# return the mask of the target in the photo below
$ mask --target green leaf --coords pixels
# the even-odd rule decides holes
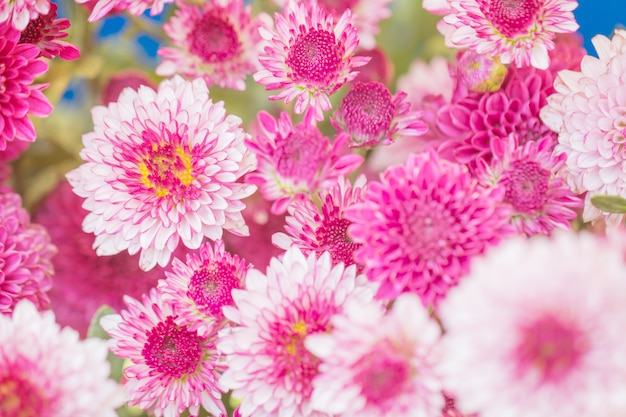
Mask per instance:
[[[590,198],[591,203],[597,208],[601,211],[611,213],[626,213],[626,199],[622,198],[618,196],[600,195],[595,195]]]
[[[102,305],[96,312],[92,318],[87,333],[87,337],[94,337],[102,339],[109,339],[110,337],[106,331],[100,326],[100,320],[102,317],[117,313],[112,308],[106,305]],[[124,360],[109,351],[107,360],[108,360],[111,366],[111,372],[110,377],[116,381],[119,382],[121,378],[124,365]]]

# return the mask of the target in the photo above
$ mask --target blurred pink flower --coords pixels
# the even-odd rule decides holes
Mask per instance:
[[[156,90],[158,87],[156,83],[151,79],[149,73],[136,69],[127,69],[115,73],[107,78],[101,92],[100,100],[104,105],[108,105],[112,102],[118,101],[120,95],[123,90],[128,87],[132,88],[134,90],[138,90],[140,86],[144,85]]]
[[[65,60],[77,60],[80,56],[80,52],[77,47],[67,42],[60,40],[68,36],[68,32],[63,32],[70,27],[70,22],[68,18],[57,19],[57,5],[51,2],[48,14],[41,14],[36,18],[31,20],[27,26],[21,33],[19,43],[33,44],[38,46],[40,50],[40,56],[51,59],[57,56]]]
[[[389,85],[393,77],[394,71],[393,63],[382,48],[377,47],[372,49],[359,49],[357,52],[359,56],[371,58],[365,65],[359,67],[358,75],[350,82],[379,82],[385,85]]]
[[[41,15],[45,15],[49,12],[51,5],[50,0],[3,0],[0,4],[0,26],[7,24],[19,31],[23,31],[29,23],[29,21],[37,18]],[[2,34],[0,38],[4,37],[6,35]]]
[[[94,22],[103,18],[108,15],[111,11],[125,11],[133,15],[138,16],[145,12],[147,9],[151,9],[149,14],[153,16],[160,14],[163,10],[166,4],[174,2],[174,0],[74,0],[79,4],[84,4],[91,12],[91,13],[88,19],[89,22]]]

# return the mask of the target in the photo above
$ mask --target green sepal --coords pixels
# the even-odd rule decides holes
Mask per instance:
[[[618,196],[602,195],[595,195],[590,198],[591,204],[601,211],[611,213],[626,213],[626,199]]]

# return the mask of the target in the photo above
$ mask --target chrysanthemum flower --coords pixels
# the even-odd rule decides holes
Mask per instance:
[[[503,64],[513,63],[518,67],[530,65],[540,69],[546,69],[549,65],[549,51],[554,49],[554,39],[557,33],[574,33],[579,27],[572,12],[578,5],[577,0],[450,0],[450,11],[443,19],[446,26],[445,35],[448,46],[471,49],[479,53],[499,57]]]
[[[457,408],[465,412],[479,411],[481,417],[566,416],[625,415],[626,405],[623,389],[626,384],[626,363],[623,359],[626,343],[622,330],[626,325],[626,290],[624,253],[620,247],[594,235],[559,232],[549,238],[517,239],[506,242],[476,261],[469,276],[441,303],[439,313],[445,331],[440,371],[444,374],[445,389],[456,397]]]
[[[17,30],[22,31],[26,28],[30,20],[35,19],[41,15],[45,15],[49,12],[51,5],[50,0],[8,0],[0,2],[0,26],[6,23]],[[3,34],[0,38],[4,36]]]
[[[204,337],[214,327],[214,323],[223,320],[222,306],[233,305],[231,290],[242,288],[249,266],[244,259],[240,259],[238,255],[233,255],[225,251],[223,241],[217,240],[214,246],[207,242],[202,245],[197,252],[188,254],[185,262],[177,258],[173,259],[171,269],[165,272],[166,279],[159,281],[158,287],[161,291],[165,302],[172,304],[174,310],[181,319],[188,323],[191,330],[197,330],[200,335]]]
[[[259,160],[258,170],[246,176],[246,180],[258,186],[265,199],[274,202],[271,209],[274,214],[282,214],[292,201],[314,195],[319,190],[332,186],[340,175],[348,175],[362,163],[363,158],[355,154],[345,154],[346,145],[349,138],[344,135],[340,137],[331,144],[329,139],[320,132],[311,117],[311,112],[307,112],[302,122],[294,127],[288,113],[282,112],[278,120],[262,110],[257,116],[259,132],[255,135],[247,143]]]
[[[439,356],[437,348],[441,333],[440,328],[423,307],[415,294],[403,294],[396,299],[390,311],[386,314],[381,306],[371,303],[347,302],[342,313],[332,317],[330,333],[314,333],[305,339],[305,347],[320,359],[319,373],[313,381],[314,389],[311,402],[313,407],[330,415],[346,417],[351,416],[374,417],[398,416],[415,417],[436,416],[444,406],[440,379],[434,369]]]
[[[40,311],[49,308],[50,302],[47,293],[52,285],[53,266],[51,260],[57,249],[51,242],[47,231],[40,225],[31,223],[29,215],[22,207],[20,196],[3,188],[0,192],[0,314],[8,314],[12,312],[17,302],[22,299],[29,299]]]
[[[567,160],[565,173],[570,187],[579,192],[587,192],[583,220],[588,221],[604,218],[611,224],[623,223],[623,214],[606,214],[601,212],[591,204],[589,198],[593,195],[600,194],[617,195],[626,198],[626,160],[623,149],[626,138],[626,30],[617,29],[611,41],[600,34],[592,39],[599,57],[586,56],[581,63],[581,72],[562,70],[555,81],[556,93],[548,98],[548,105],[541,110],[542,120],[558,134],[558,144],[555,150],[567,154]]]
[[[505,138],[494,138],[491,144],[493,158],[489,164],[479,159],[476,174],[479,180],[485,186],[501,186],[505,188],[504,203],[512,207],[511,222],[518,232],[531,236],[537,234],[549,234],[556,228],[571,230],[571,222],[578,214],[572,209],[583,206],[581,198],[575,195],[559,174],[565,163],[566,155],[562,153],[554,154],[552,148],[552,139],[547,137],[535,142],[527,142],[520,147],[516,136],[512,135]]]
[[[324,120],[323,112],[332,108],[328,97],[339,89],[342,85],[356,77],[357,73],[354,69],[367,63],[370,58],[353,56],[359,42],[357,32],[352,23],[351,11],[347,8],[335,25],[333,17],[316,4],[312,5],[310,9],[295,0],[290,0],[281,14],[275,13],[276,32],[260,27],[260,35],[269,42],[259,59],[264,69],[254,74],[255,81],[265,86],[266,90],[284,90],[277,95],[269,96],[271,100],[285,100],[286,104],[296,99],[294,109],[297,114],[303,114],[309,107],[313,110],[316,121]]]
[[[138,91],[130,89],[123,90],[118,102],[93,108],[94,131],[83,136],[84,147],[80,156],[87,162],[66,175],[76,193],[86,199],[83,207],[90,211],[83,223],[83,230],[96,234],[94,245],[99,255],[112,255],[128,249],[131,255],[141,251],[140,267],[147,271],[157,265],[166,266],[172,252],[181,242],[190,249],[197,249],[205,236],[213,240],[221,238],[224,229],[236,234],[246,235],[248,231],[241,213],[244,207],[242,199],[252,194],[256,187],[239,182],[240,177],[255,168],[256,160],[243,143],[247,136],[240,127],[241,119],[225,112],[222,102],[212,103],[206,84],[201,78],[191,82],[176,77],[162,82],[156,91],[142,85]]]
[[[174,2],[174,0],[74,0],[79,4],[83,4],[88,3],[89,8],[93,10],[92,11],[88,19],[89,22],[94,22],[103,18],[113,10],[123,10],[133,15],[138,16],[145,12],[148,8],[152,16],[160,14],[166,4]]]
[[[0,24],[0,151],[5,151],[11,142],[18,141],[33,142],[37,136],[29,115],[44,117],[49,115],[53,108],[42,92],[47,85],[33,83],[36,77],[46,72],[49,64],[37,58],[41,54],[37,45],[19,44],[20,33],[6,22]],[[10,157],[16,157],[20,152],[12,152]],[[20,151],[25,147],[21,146]]]
[[[305,417],[326,415],[314,411],[310,400],[313,389],[312,381],[318,373],[319,359],[304,348],[304,340],[309,335],[330,330],[330,318],[340,310],[346,301],[355,297],[371,302],[373,290],[356,282],[354,266],[346,268],[342,264],[332,267],[329,253],[318,258],[312,252],[307,259],[295,245],[287,251],[281,260],[273,258],[265,275],[253,268],[247,274],[245,290],[232,290],[235,306],[226,306],[223,310],[226,317],[238,325],[222,336],[218,343],[218,350],[225,355],[228,368],[219,380],[223,389],[233,389],[233,397],[242,399],[240,409],[241,415],[279,415],[283,417]]]
[[[156,69],[157,74],[164,76],[179,74],[192,78],[203,77],[209,86],[215,84],[225,88],[232,88],[238,90],[246,90],[245,82],[246,76],[260,69],[258,56],[262,48],[261,38],[258,32],[259,27],[270,27],[271,18],[265,13],[251,19],[251,5],[244,6],[243,0],[219,0],[206,3],[201,7],[180,2],[174,16],[163,27],[165,32],[174,43],[175,48],[161,47],[157,53],[164,60]]]
[[[411,110],[409,101],[405,101],[407,93],[399,91],[394,97],[382,83],[376,82],[357,82],[342,100],[341,104],[331,121],[336,129],[350,136],[351,141],[350,146],[355,147],[385,145],[393,143],[398,136],[411,137],[420,136],[426,132],[427,126],[421,119],[421,113]]]
[[[36,18],[31,20],[20,36],[19,43],[24,43],[37,45],[40,50],[40,56],[51,59],[57,56],[65,60],[74,60],[80,58],[80,52],[77,47],[67,42],[61,40],[69,35],[64,31],[70,27],[70,22],[68,18],[57,19],[57,5],[51,2],[48,14],[41,14]]]
[[[80,341],[76,332],[69,328],[60,329],[52,312],[39,313],[34,305],[24,300],[17,304],[12,316],[0,315],[0,415],[10,417],[32,417],[36,416],[57,417],[77,416],[92,417],[117,417],[115,409],[124,403],[124,393],[117,383],[109,378],[110,366],[107,360],[107,351],[105,341],[95,338]]]
[[[106,105],[118,101],[120,94],[125,88],[129,87],[135,90],[138,90],[140,86],[144,85],[154,89],[158,88],[157,84],[153,81],[148,73],[137,69],[126,69],[115,73],[106,79],[105,83],[102,88],[101,93],[100,102]]]
[[[344,213],[346,209],[358,202],[362,202],[365,194],[366,178],[362,174],[356,180],[353,186],[345,177],[340,177],[337,184],[331,188],[320,191],[317,197],[321,203],[320,209],[310,199],[298,200],[287,208],[290,216],[286,217],[286,233],[276,233],[271,240],[277,246],[286,250],[293,245],[298,246],[306,256],[313,251],[319,256],[326,251],[330,252],[333,265],[343,262],[346,267],[354,264],[353,253],[361,245],[354,243],[347,234],[347,229],[351,222],[345,218]]]
[[[434,152],[409,155],[405,165],[390,167],[380,175],[380,181],[370,181],[363,202],[354,204],[345,213],[346,218],[354,223],[347,229],[354,242],[362,245],[355,253],[355,261],[364,265],[364,271],[370,280],[381,283],[377,298],[392,300],[403,292],[414,292],[421,296],[424,305],[434,304],[469,271],[471,259],[497,243],[503,235],[510,231],[507,221],[511,217],[509,208],[498,204],[502,199],[504,188],[486,189],[479,185],[464,166],[444,161]]]
[[[202,337],[177,316],[169,304],[164,303],[160,293],[154,289],[139,301],[130,297],[124,297],[127,308],[119,314],[104,316],[99,323],[110,334],[109,349],[120,358],[128,359],[133,363],[124,369],[124,374],[127,379],[124,385],[129,397],[128,404],[146,410],[151,409],[156,416],[177,417],[186,410],[196,416],[201,406],[214,416],[225,412],[217,382],[218,374],[224,367],[219,363],[220,357],[215,349],[216,331]]]

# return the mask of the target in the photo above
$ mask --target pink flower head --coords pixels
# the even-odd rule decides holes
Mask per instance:
[[[6,22],[0,24],[0,151],[8,151],[7,159],[13,159],[25,148],[23,145],[10,145],[15,141],[33,142],[37,136],[29,115],[44,117],[49,115],[53,108],[42,92],[47,85],[41,84],[33,84],[35,78],[48,70],[48,64],[42,60],[38,59],[40,52],[36,45],[24,44],[19,44],[20,33]],[[14,146],[20,148],[14,152],[9,149]]]
[[[374,292],[368,287],[357,283],[354,266],[346,268],[341,264],[333,267],[328,252],[318,258],[312,253],[306,258],[295,245],[287,251],[281,260],[273,258],[265,274],[255,269],[249,270],[246,280],[246,289],[232,291],[235,306],[226,306],[223,310],[226,317],[238,325],[223,335],[218,343],[218,350],[226,356],[228,368],[219,380],[223,389],[233,389],[233,397],[242,399],[240,409],[241,415],[279,415],[283,417],[300,417],[323,416],[312,409],[311,398],[313,388],[312,381],[318,374],[319,359],[304,348],[304,340],[309,335],[330,330],[330,318],[341,309],[346,301],[356,297],[370,303]]]
[[[434,304],[469,271],[471,259],[499,242],[500,238],[511,230],[507,223],[511,210],[499,204],[505,191],[501,188],[488,189],[481,187],[465,167],[441,159],[435,151],[425,153],[410,155],[404,166],[390,167],[380,175],[380,180],[370,182],[363,202],[354,204],[345,213],[346,218],[354,223],[347,229],[354,242],[362,245],[355,253],[355,261],[365,266],[364,271],[368,278],[381,284],[377,297],[386,300],[392,300],[403,292],[415,292],[421,297],[424,305]]]
[[[174,15],[163,28],[174,44],[175,48],[163,47],[159,49],[158,54],[164,61],[155,69],[158,75],[169,76],[178,73],[190,78],[203,77],[209,86],[215,84],[221,87],[245,90],[245,82],[246,76],[260,69],[258,58],[262,45],[258,29],[269,25],[270,17],[263,13],[252,20],[251,15],[251,5],[245,6],[243,0],[219,0],[206,3],[200,7],[181,2]]]
[[[127,379],[124,386],[129,396],[128,404],[146,410],[151,409],[156,416],[177,417],[188,409],[191,415],[197,415],[200,406],[215,416],[225,412],[224,406],[221,400],[221,392],[217,385],[218,372],[224,370],[214,345],[218,334],[214,331],[205,336],[201,336],[176,315],[169,304],[163,302],[161,295],[158,291],[153,289],[139,301],[130,297],[124,297],[127,308],[119,314],[104,316],[100,323],[110,336],[109,349],[120,358],[129,359],[132,364],[124,369],[124,374]]]
[[[40,311],[49,308],[50,302],[47,293],[51,289],[54,271],[51,260],[57,249],[51,242],[47,231],[40,225],[31,223],[28,213],[22,208],[20,196],[9,190],[3,189],[0,193],[0,314],[8,314],[12,312],[17,302],[22,299],[29,299]]]
[[[224,243],[218,239],[213,247],[210,243],[204,243],[196,253],[188,254],[185,262],[177,258],[172,260],[172,270],[164,272],[167,279],[160,281],[158,287],[161,291],[165,302],[172,304],[177,315],[183,320],[190,324],[190,329],[197,330],[201,335],[205,335],[214,327],[213,323],[223,321],[222,307],[233,304],[231,290],[242,288],[249,265],[237,255],[232,255],[224,250]]]
[[[149,14],[153,16],[160,14],[166,4],[174,2],[174,0],[74,0],[79,4],[84,4],[92,10],[88,20],[90,22],[94,22],[103,18],[109,14],[112,10],[125,11],[136,16],[143,14],[147,9],[151,9]]]
[[[294,0],[289,1],[282,14],[275,13],[276,32],[263,28],[259,29],[261,36],[270,43],[258,58],[264,68],[253,75],[255,81],[266,86],[266,90],[284,90],[277,95],[269,96],[271,100],[285,100],[286,104],[296,99],[294,110],[298,114],[302,114],[310,106],[317,121],[324,120],[323,112],[331,108],[329,97],[347,82],[355,78],[357,73],[354,69],[367,63],[370,58],[353,56],[359,42],[357,31],[353,25],[350,9],[345,10],[335,25],[333,17],[315,3],[308,10],[305,5]]]
[[[555,48],[554,39],[557,33],[570,33],[576,31],[579,27],[572,12],[578,5],[577,0],[450,0],[450,10],[443,19],[447,44],[452,47],[467,48],[479,53],[499,57],[503,64],[513,63],[518,67],[530,65],[540,69],[546,69],[549,65],[549,51]]]
[[[249,233],[241,214],[245,206],[241,200],[252,194],[256,187],[238,181],[242,176],[255,168],[256,160],[243,143],[248,135],[240,128],[241,121],[238,117],[226,114],[222,102],[212,103],[206,84],[201,78],[189,83],[178,76],[160,83],[157,92],[143,85],[137,90],[125,89],[117,102],[92,108],[95,130],[83,136],[84,149],[80,152],[85,163],[66,175],[76,194],[86,199],[83,207],[90,211],[83,223],[83,230],[96,235],[94,245],[99,255],[111,255],[126,250],[132,255],[140,251],[140,267],[147,271],[157,265],[166,266],[172,252],[182,243],[190,249],[198,249],[205,237],[213,240],[220,239],[224,230],[243,235]]]
[[[350,147],[375,146],[380,144],[387,145],[393,143],[397,136],[413,137],[422,135],[426,132],[427,126],[421,119],[421,113],[410,110],[410,103],[405,101],[406,93],[400,91],[394,97],[382,83],[376,82],[357,82],[343,99],[339,108],[331,120],[336,129],[350,136],[351,142]]]
[[[50,0],[3,0],[0,4],[0,26],[7,24],[19,31],[23,31],[29,23],[29,21],[37,18],[41,15],[45,15],[49,12],[51,5]],[[0,38],[4,37],[6,35],[2,34]]]
[[[587,53],[583,46],[584,38],[580,33],[576,32],[577,33],[561,34],[557,35],[555,39],[555,49],[550,54],[550,64],[549,71],[554,74],[561,70],[566,69],[576,71],[580,71],[580,63]]]
[[[359,49],[358,54],[361,56],[370,58],[367,64],[364,65],[359,68],[359,74],[350,82],[380,82],[386,85],[390,83],[393,77],[394,69],[393,63],[388,56],[384,49],[378,47],[371,49]]]
[[[441,393],[441,383],[434,367],[438,359],[438,344],[441,334],[440,328],[422,306],[418,297],[412,293],[399,296],[388,313],[377,304],[348,301],[342,313],[333,317],[330,332],[311,334],[305,341],[305,346],[321,360],[319,371],[313,382],[314,389],[312,399],[313,407],[330,415],[344,417],[352,416],[373,417],[402,416],[412,417],[435,416],[443,408],[444,399]]]
[[[48,14],[41,14],[36,18],[31,20],[27,26],[22,32],[20,38],[19,43],[23,43],[37,45],[40,50],[40,56],[51,59],[57,56],[65,60],[74,60],[80,58],[80,52],[77,47],[67,42],[61,40],[69,35],[64,31],[70,27],[70,22],[68,18],[57,19],[57,5],[51,2]]]
[[[339,175],[347,175],[357,168],[364,160],[361,156],[353,154],[343,154],[349,137],[344,136],[339,138],[333,143],[320,132],[311,118],[311,112],[307,112],[303,121],[294,128],[289,114],[283,111],[278,120],[262,110],[257,116],[259,131],[247,144],[256,155],[259,161],[258,171],[247,175],[246,180],[258,186],[265,199],[274,202],[271,209],[273,214],[282,214],[292,201],[312,195],[318,190],[332,186]]]
[[[305,255],[314,252],[319,256],[326,251],[330,253],[333,266],[343,262],[346,267],[355,263],[353,257],[354,252],[360,245],[355,243],[347,234],[347,229],[351,222],[345,218],[344,212],[355,203],[362,202],[365,194],[366,176],[360,175],[352,186],[345,177],[339,177],[338,183],[331,188],[322,190],[316,198],[322,203],[320,209],[309,199],[298,200],[288,207],[289,215],[286,219],[285,233],[276,233],[271,241],[277,246],[285,250],[294,245],[298,246]],[[363,268],[357,265],[359,271]]]
[[[626,282],[624,278],[625,263],[623,249],[606,239],[585,233],[557,232],[551,238],[511,239],[476,261],[471,272],[448,296],[440,305],[439,315],[445,329],[440,370],[444,377],[445,390],[455,396],[458,409],[463,412],[480,412],[481,417],[512,417],[595,416],[600,409],[602,415],[613,416],[625,415],[626,405],[623,390],[626,383],[626,362],[622,360],[626,345],[622,330],[626,325]]]
[[[141,85],[144,85],[154,89],[158,88],[157,84],[153,81],[148,73],[135,69],[126,69],[115,73],[108,77],[107,78],[101,92],[100,100],[103,104],[107,105],[113,102],[117,102],[121,93],[125,88],[129,87],[137,91]]]
[[[501,186],[505,188],[504,202],[512,207],[511,222],[518,232],[531,236],[538,233],[549,234],[556,228],[571,230],[571,222],[578,214],[572,209],[582,206],[582,200],[572,192],[570,188],[558,174],[565,164],[566,154],[554,154],[552,150],[552,141],[550,137],[546,137],[536,142],[526,142],[523,146],[519,146],[515,135],[504,138],[494,138],[491,144],[493,158],[490,165],[483,160],[478,161],[477,175],[481,183],[486,186]]]
[[[117,383],[109,378],[110,365],[107,361],[106,343],[98,337],[80,341],[73,328],[62,328],[55,322],[54,314],[50,311],[41,313],[26,299],[17,304],[12,316],[0,315],[0,398],[2,399],[0,413],[4,417],[33,417],[37,416],[56,417],[78,416],[89,417],[117,417],[116,409],[124,404],[124,393]]]
[[[555,81],[556,92],[548,98],[548,105],[541,110],[541,118],[551,129],[558,133],[558,144],[555,151],[565,153],[567,157],[565,174],[569,185],[577,192],[587,192],[583,217],[587,221],[604,218],[611,224],[623,223],[624,215],[603,213],[592,205],[589,199],[592,195],[600,194],[617,195],[626,198],[626,158],[623,151],[626,135],[626,30],[617,29],[611,40],[601,35],[594,37],[593,42],[599,57],[586,56],[582,61],[580,71],[565,70],[560,72]]]

